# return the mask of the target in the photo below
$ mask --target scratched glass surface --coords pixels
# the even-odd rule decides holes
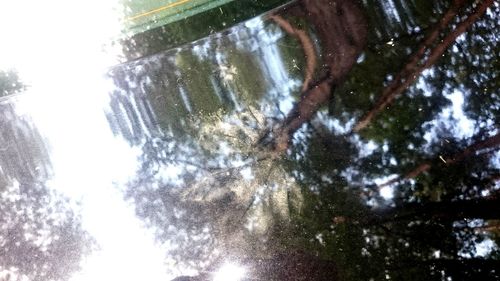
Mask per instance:
[[[125,40],[110,40],[120,28],[116,7],[96,1],[94,8],[77,6],[82,15],[55,13],[61,4],[57,0],[26,9],[23,3],[0,4],[0,28],[7,42],[0,49],[0,280],[123,280],[482,280],[500,280],[500,186],[499,3],[493,0],[407,1],[298,0],[259,15],[248,14],[228,27],[211,16],[206,29],[196,26],[198,38],[182,37],[190,29],[157,30]],[[252,0],[233,3],[239,10],[250,10]],[[38,23],[17,24],[21,12]],[[185,39],[164,41],[169,35]]]

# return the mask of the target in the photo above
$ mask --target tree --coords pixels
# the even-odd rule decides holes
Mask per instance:
[[[68,205],[68,199],[46,186],[46,182],[52,175],[52,170],[49,153],[44,140],[37,128],[29,117],[21,115],[16,111],[16,99],[12,98],[8,100],[0,102],[0,137],[1,141],[0,158],[0,269],[6,280],[68,280],[74,272],[79,269],[80,259],[88,253],[92,246],[92,239],[82,227],[79,216]],[[17,85],[18,90],[24,87]],[[10,87],[7,92],[13,93]]]
[[[276,130],[274,146],[277,151],[283,151],[287,149],[290,138],[303,124],[310,121],[315,115],[319,108],[327,103],[336,87],[341,85],[352,68],[364,47],[366,39],[366,24],[363,14],[356,4],[351,1],[321,2],[303,1],[305,15],[315,28],[318,35],[322,39],[323,49],[322,58],[325,69],[321,79],[314,83],[309,83],[310,77],[306,77],[300,100],[288,114],[284,121]],[[309,61],[313,58],[309,53],[311,48],[300,32],[291,30],[287,32],[298,34]],[[312,68],[316,63],[310,62],[308,67]],[[285,26],[282,21],[277,20],[281,26]]]
[[[317,279],[360,280],[441,280],[448,277],[478,276],[494,280],[496,274],[491,267],[497,263],[496,246],[484,254],[477,250],[482,242],[497,241],[491,229],[497,219],[497,200],[489,197],[496,193],[499,170],[496,118],[497,100],[491,89],[495,89],[495,61],[489,50],[498,50],[496,8],[488,0],[469,5],[462,1],[308,1],[293,3],[260,18],[191,44],[112,69],[110,76],[117,86],[108,115],[117,135],[121,135],[143,151],[137,176],[128,186],[126,194],[135,203],[138,216],[156,230],[158,241],[171,246],[166,257],[200,272],[199,279],[212,272],[225,260],[237,260],[264,275],[263,279],[307,278],[312,272],[288,269],[299,263],[318,269]],[[367,113],[382,92],[387,92],[390,110],[380,109],[359,133],[351,132],[362,113]],[[472,101],[459,117],[449,112],[458,108],[456,95]],[[268,272],[282,258],[284,271]],[[481,107],[474,94],[486,97]],[[478,125],[466,132],[467,122]],[[453,269],[453,264],[464,265],[459,272]],[[484,212],[476,207],[484,203]]]

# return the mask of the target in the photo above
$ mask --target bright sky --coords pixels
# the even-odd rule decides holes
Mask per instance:
[[[2,37],[2,44],[0,44],[0,69],[4,68],[13,67],[20,71],[23,77],[34,83],[53,82],[59,74],[66,78],[77,73],[109,65],[113,62],[114,57],[102,53],[102,46],[111,37],[115,36],[120,29],[120,16],[116,11],[116,0],[101,1],[97,0],[89,0],[84,2],[57,0],[38,1],[34,0],[19,1],[15,0],[2,0],[0,4],[0,33]]]
[[[102,110],[109,100],[107,94],[112,86],[101,77],[107,68],[117,62],[118,53],[107,46],[105,53],[103,47],[120,29],[120,15],[114,10],[116,1],[91,0],[82,2],[57,0],[39,1],[2,0],[0,4],[0,32],[2,39],[0,46],[0,70],[13,68],[18,71],[22,80],[30,86],[27,95],[19,97],[18,113],[31,115],[39,129],[50,144],[55,176],[49,185],[82,202],[83,225],[97,241],[100,248],[82,263],[83,270],[74,276],[73,281],[144,280],[170,280],[173,276],[167,276],[164,261],[164,252],[154,243],[153,234],[145,228],[135,215],[132,207],[123,201],[123,196],[114,187],[114,183],[126,180],[135,173],[137,151],[129,147],[124,141],[113,136]]]
[[[166,271],[187,274],[165,264],[165,250],[154,242],[154,236],[135,215],[133,207],[124,201],[122,195],[114,186],[127,182],[137,169],[136,158],[139,151],[130,147],[123,139],[113,136],[103,112],[104,107],[110,102],[108,94],[114,85],[102,78],[106,69],[118,62],[119,52],[109,46],[110,38],[116,37],[120,29],[120,16],[116,11],[117,0],[91,0],[83,2],[57,0],[39,1],[0,0],[0,32],[2,39],[0,46],[0,70],[14,68],[29,87],[26,95],[20,96],[17,105],[18,113],[31,115],[40,132],[49,141],[55,177],[47,184],[81,202],[83,225],[97,241],[99,249],[82,262],[82,270],[73,276],[72,281],[107,281],[111,280],[132,281],[142,280],[155,281],[166,281],[175,277]],[[219,281],[236,280],[245,272],[236,265],[228,264],[213,276]]]

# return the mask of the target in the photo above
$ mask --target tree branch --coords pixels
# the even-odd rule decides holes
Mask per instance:
[[[374,107],[362,117],[354,127],[352,132],[358,132],[365,128],[370,124],[374,117],[392,103],[394,99],[405,91],[408,87],[414,83],[425,69],[433,65],[439,59],[449,46],[475,22],[479,17],[483,15],[486,10],[495,0],[484,0],[481,4],[467,19],[463,21],[431,50],[427,59],[419,65],[419,63],[432,44],[438,37],[439,33],[447,26],[451,19],[457,15],[459,9],[463,4],[464,0],[456,0],[445,14],[441,20],[412,56],[402,70],[398,73],[393,81],[383,90],[380,98]]]
[[[314,71],[317,65],[317,59],[315,50],[313,42],[305,31],[300,29],[295,28],[286,20],[282,17],[278,15],[272,15],[271,18],[284,30],[289,34],[295,37],[299,40],[301,45],[303,49],[306,62],[306,67],[304,75],[304,80],[302,88],[302,92],[304,92],[308,89],[313,78]]]
[[[459,153],[447,158],[443,158],[442,161],[448,165],[457,163],[468,157],[472,156],[474,154],[478,151],[484,149],[493,148],[500,145],[500,133],[481,141],[479,141],[469,146]],[[402,177],[398,177],[382,184],[378,185],[379,188],[383,187],[405,180],[411,179],[416,177],[422,173],[427,171],[431,169],[432,163],[426,162],[421,164],[412,170]]]
[[[305,123],[312,119],[320,107],[326,104],[331,98],[334,86],[341,84],[354,65],[366,42],[367,31],[365,18],[355,1],[347,0],[302,0],[300,3],[306,12],[305,14],[308,20],[313,26],[322,44],[322,54],[326,75],[314,84],[306,80],[300,100],[287,115],[284,121],[272,132],[271,141],[273,151],[279,153],[286,151],[292,135],[298,129]],[[274,20],[288,32],[297,36],[302,43],[308,63],[308,69],[314,65],[310,52],[314,51],[312,42],[294,28],[287,22],[275,16]],[[262,139],[267,138],[271,132],[267,132]]]

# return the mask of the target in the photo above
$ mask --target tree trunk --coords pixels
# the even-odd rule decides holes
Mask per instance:
[[[321,56],[326,68],[324,77],[315,83],[307,83],[300,100],[288,114],[284,121],[275,130],[273,142],[275,152],[282,152],[286,150],[291,137],[296,130],[312,119],[319,108],[330,100],[334,87],[340,85],[345,79],[365,46],[367,31],[365,18],[359,7],[351,0],[303,0],[299,2],[305,16],[312,25],[321,41],[322,52]],[[295,32],[296,36],[300,36],[307,56],[307,43],[304,37],[298,34],[296,30],[287,29],[291,32]],[[281,22],[280,26],[286,28],[286,24]]]
[[[455,42],[456,38],[465,32],[478,18],[482,16],[488,7],[491,6],[494,0],[484,0],[476,10],[463,21],[451,32],[444,37],[434,48],[430,49],[431,45],[438,39],[439,32],[446,27],[449,22],[458,12],[459,8],[463,5],[464,1],[456,0],[452,5],[448,11],[443,17],[409,60],[402,70],[398,73],[393,81],[383,90],[380,98],[373,108],[363,116],[353,128],[353,132],[358,132],[365,128],[370,124],[374,117],[390,105],[396,97],[400,95],[411,85],[415,82],[424,70],[434,65],[447,49],[451,45]],[[425,61],[423,57],[425,52],[431,52]]]

